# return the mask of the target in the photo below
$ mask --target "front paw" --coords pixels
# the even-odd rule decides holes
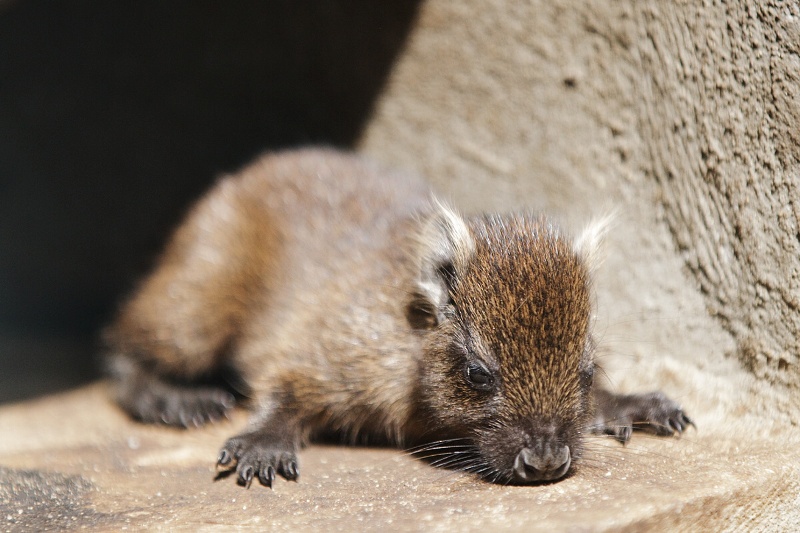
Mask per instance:
[[[660,436],[666,436],[681,435],[690,425],[694,427],[694,422],[685,414],[679,404],[657,391],[649,394],[636,395],[638,406],[632,421],[634,428],[652,432]]]
[[[263,485],[271,488],[277,473],[288,480],[296,480],[299,475],[298,461],[294,449],[290,446],[278,442],[273,438],[260,432],[254,432],[237,436],[230,439],[225,443],[218,456],[217,467],[223,471],[235,471],[237,475],[237,484],[249,488],[255,476]]]
[[[600,416],[602,420],[602,432],[612,436],[623,444],[629,442],[633,429],[646,431],[661,436],[681,435],[690,425],[694,427],[694,422],[685,414],[679,404],[658,391],[644,394],[624,395],[615,395],[605,392],[598,407]]]

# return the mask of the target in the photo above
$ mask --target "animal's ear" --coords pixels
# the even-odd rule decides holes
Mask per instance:
[[[602,263],[604,256],[604,241],[617,216],[616,212],[611,212],[601,217],[592,220],[575,240],[573,246],[575,251],[584,261],[590,272],[594,272]]]
[[[409,317],[415,327],[424,328],[432,327],[445,320],[452,287],[455,281],[464,271],[475,250],[475,243],[471,233],[463,218],[451,208],[434,199],[430,213],[421,220],[416,242],[415,256],[418,270],[414,297],[409,309]]]

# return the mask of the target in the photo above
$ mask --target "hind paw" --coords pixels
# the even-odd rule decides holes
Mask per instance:
[[[187,428],[200,426],[227,417],[229,412],[236,404],[233,394],[218,388],[181,386],[169,384],[159,381],[152,381],[118,398],[125,409],[140,421]]]
[[[214,422],[226,417],[235,404],[235,400],[232,394],[218,389],[204,388],[203,389],[183,391],[179,394],[166,399],[158,413],[159,423],[187,428],[201,426],[209,422]]]

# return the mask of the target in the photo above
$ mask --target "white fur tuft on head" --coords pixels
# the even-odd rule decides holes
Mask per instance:
[[[452,269],[456,274],[461,272],[475,251],[475,243],[472,235],[463,218],[454,210],[437,199],[431,198],[432,211],[422,222],[417,238],[416,256],[419,262],[419,290],[436,309],[447,302],[448,296],[447,280],[442,279],[442,270]]]
[[[613,211],[591,221],[574,241],[573,247],[576,253],[580,255],[584,260],[590,272],[596,271],[602,263],[604,258],[604,243],[606,236],[614,224],[617,217],[617,212]]]

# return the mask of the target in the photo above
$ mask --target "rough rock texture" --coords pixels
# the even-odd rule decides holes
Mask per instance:
[[[573,227],[613,207],[621,211],[597,283],[599,336],[610,381],[620,390],[661,389],[680,400],[699,426],[678,441],[636,437],[628,448],[593,440],[584,467],[563,482],[537,487],[498,487],[432,468],[397,451],[312,446],[301,454],[303,472],[299,483],[278,483],[274,490],[242,490],[229,479],[212,482],[216,447],[245,421],[241,415],[229,424],[190,433],[133,424],[108,403],[103,386],[0,410],[0,516],[7,530],[40,529],[44,512],[55,529],[71,523],[103,530],[168,527],[208,529],[221,525],[284,529],[548,530],[572,527],[581,530],[790,530],[800,522],[798,310],[798,228],[796,204],[800,160],[798,91],[800,18],[796,2],[681,3],[631,0],[611,3],[576,0],[516,2],[435,0],[422,3],[413,31],[357,148],[384,162],[421,171],[466,211],[528,206],[553,212]]]
[[[788,387],[794,399],[780,409],[791,413],[794,423],[800,422],[800,360],[798,356],[800,329],[800,147],[800,4],[795,2],[719,3],[706,6],[687,5],[678,9],[664,9],[662,3],[652,1],[635,10],[636,32],[633,37],[643,74],[640,95],[641,136],[651,158],[651,175],[658,180],[668,223],[681,254],[708,303],[709,309],[736,338],[738,358],[757,377]]]

